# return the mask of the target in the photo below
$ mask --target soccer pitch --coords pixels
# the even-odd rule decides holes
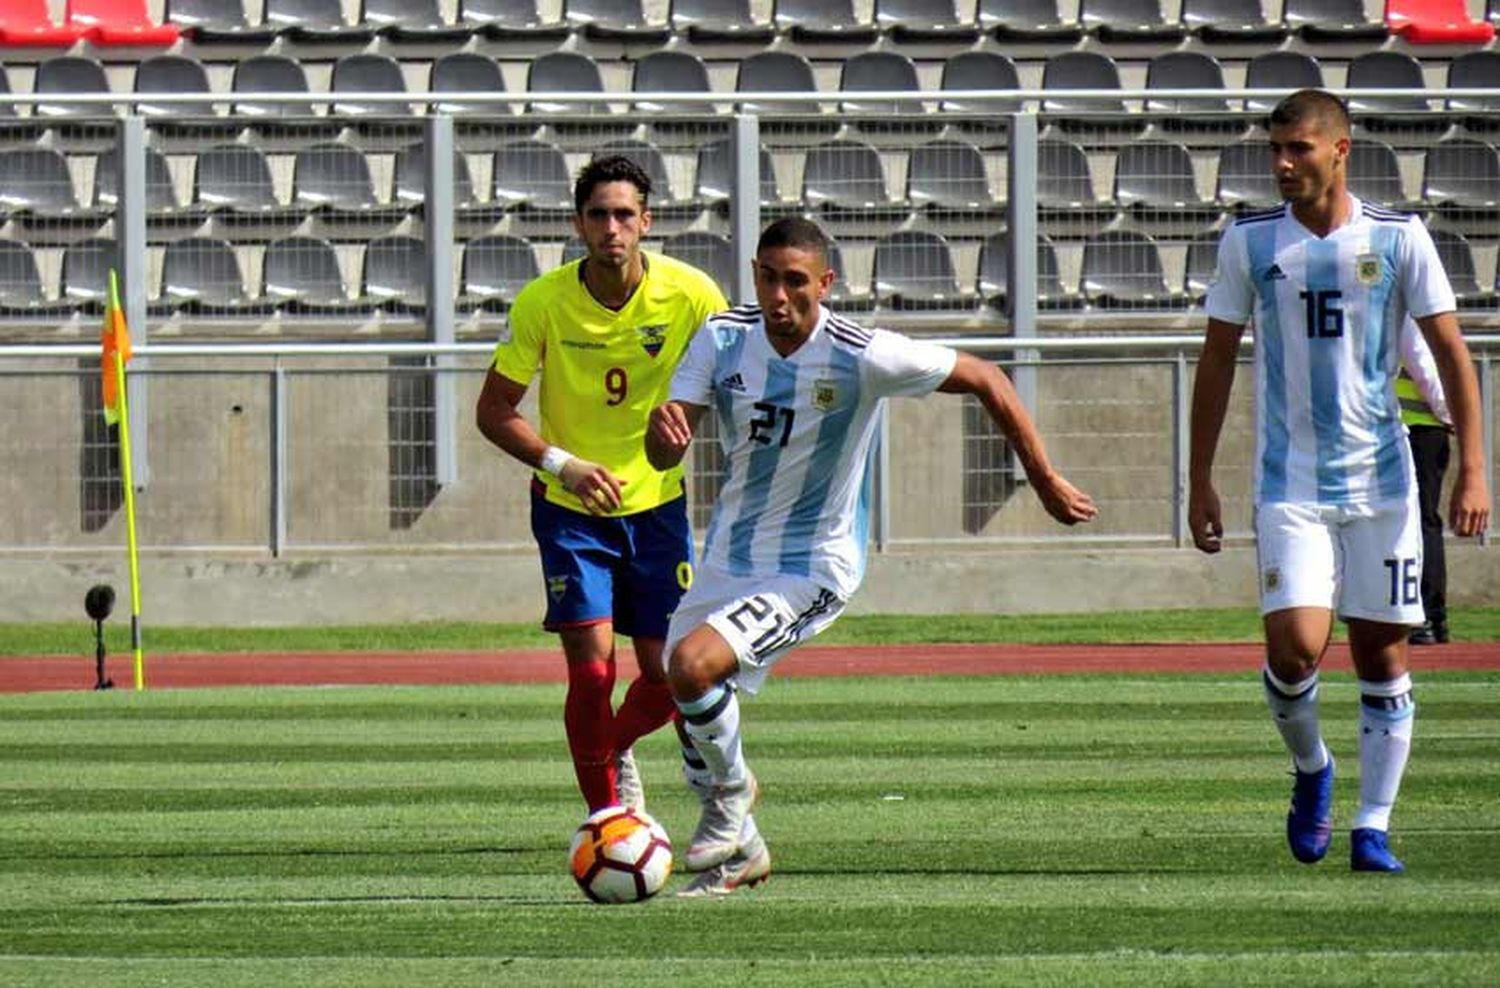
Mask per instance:
[[[1500,984],[1500,674],[1448,671],[1421,675],[1416,747],[1394,824],[1395,848],[1411,870],[1401,878],[1349,873],[1346,829],[1357,795],[1354,686],[1348,676],[1327,676],[1324,725],[1341,766],[1334,851],[1315,868],[1293,863],[1280,835],[1290,779],[1253,676],[781,679],[745,707],[747,752],[765,787],[758,818],[775,855],[772,882],[722,901],[674,900],[669,893],[639,906],[594,907],[573,886],[564,862],[569,835],[583,816],[561,736],[561,686],[129,691],[0,696],[0,985],[196,985],[689,985],[1266,984]],[[651,809],[680,840],[692,830],[697,809],[679,780],[674,737],[664,730],[638,746]]]

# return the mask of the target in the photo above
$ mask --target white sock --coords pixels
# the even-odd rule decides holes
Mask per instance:
[[[690,745],[685,745],[681,748],[683,763],[683,775],[690,789],[702,803],[711,795],[714,783],[714,777],[707,764],[695,748]]]
[[[1361,697],[1359,746],[1361,770],[1360,804],[1352,825],[1354,829],[1371,828],[1383,831],[1388,829],[1390,816],[1407,763],[1414,723],[1415,704],[1409,675],[1404,674],[1395,680],[1384,682],[1358,681]]]
[[[1263,670],[1263,683],[1266,699],[1275,724],[1292,756],[1297,769],[1305,773],[1320,772],[1328,764],[1329,755],[1320,733],[1318,676],[1316,672],[1298,683],[1290,684],[1280,680],[1267,665]]]
[[[711,773],[716,784],[737,787],[748,782],[748,771],[742,754],[738,698],[735,689],[725,684],[718,684],[697,699],[677,703],[686,732]]]

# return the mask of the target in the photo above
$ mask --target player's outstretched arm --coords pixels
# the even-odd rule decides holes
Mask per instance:
[[[649,463],[657,470],[666,470],[680,463],[688,449],[705,406],[677,401],[670,401],[653,409],[649,419],[645,440],[646,455]]]
[[[1050,515],[1059,522],[1069,525],[1090,520],[1097,515],[1097,509],[1090,496],[1078,489],[1052,468],[1042,441],[1033,421],[1022,404],[1009,378],[994,364],[968,353],[959,352],[953,370],[938,390],[948,393],[972,394],[978,398],[1014,448],[1039,499]]]
[[[1220,501],[1212,480],[1212,467],[1228,405],[1243,327],[1210,318],[1195,376],[1191,408],[1188,524],[1195,546],[1205,553],[1217,553],[1222,547],[1223,524]]]
[[[1477,376],[1474,370],[1471,356],[1453,312],[1447,312],[1416,319],[1436,363],[1457,438],[1459,466],[1450,500],[1449,525],[1454,533],[1461,536],[1475,535],[1487,529],[1490,511],[1490,497],[1484,462],[1482,416]]]
[[[480,432],[500,449],[529,466],[539,469],[553,469],[564,487],[580,499],[585,508],[593,514],[603,514],[617,509],[621,502],[621,486],[617,478],[604,466],[568,454],[559,465],[543,461],[549,446],[519,412],[518,407],[526,392],[525,386],[500,374],[492,368],[488,373],[476,406],[476,423]]]

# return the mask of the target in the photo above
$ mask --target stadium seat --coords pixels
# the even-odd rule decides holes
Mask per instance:
[[[408,235],[390,235],[373,239],[367,246],[364,255],[361,297],[376,309],[391,314],[413,314],[425,311],[427,302],[426,266],[426,249],[422,239]]]
[[[769,22],[756,22],[749,0],[671,0],[669,19],[675,32],[695,44],[730,42],[761,46],[770,44],[775,38],[775,26]]]
[[[1014,112],[1020,108],[1020,100],[979,101],[959,95],[966,90],[1016,90],[1020,88],[1019,76],[1014,62],[1007,56],[991,51],[965,51],[949,57],[944,63],[940,84],[945,96],[938,108],[946,112],[973,114],[1000,114]]]
[[[1217,219],[1220,211],[1212,201],[1204,199],[1197,191],[1192,159],[1186,147],[1178,142],[1147,141],[1124,145],[1117,153],[1114,177],[1114,199],[1121,208],[1137,214],[1169,214],[1186,222],[1203,223]]]
[[[1500,151],[1487,143],[1471,140],[1448,140],[1433,145],[1425,153],[1422,193],[1423,202],[1437,207],[1470,211],[1479,210],[1490,212],[1500,210]]]
[[[61,26],[52,20],[49,0],[7,0],[4,23],[0,25],[0,45],[22,47],[50,47],[67,48],[82,39],[85,33],[82,27],[66,20]]]
[[[529,67],[527,89],[533,93],[605,93],[599,66],[589,56],[573,52],[551,52],[533,59]],[[604,103],[567,103],[547,101],[533,101],[527,105],[532,112],[547,114],[569,113],[574,114],[603,113],[608,111]]]
[[[504,93],[506,89],[503,73],[494,58],[477,52],[447,52],[432,63],[429,87],[434,93],[453,94],[451,98],[439,99],[432,104],[432,111],[456,116],[507,117],[513,112],[510,104],[505,102],[482,102],[461,100],[458,95],[468,93]]]
[[[156,148],[146,147],[145,152],[145,165],[146,207],[149,214],[170,214],[179,212],[182,208],[178,200],[170,170],[165,156]],[[99,156],[94,167],[93,203],[96,208],[105,207],[113,208],[118,202],[119,167],[117,150],[112,149]]]
[[[242,122],[220,117],[213,103],[196,102],[190,103],[169,99],[172,94],[208,94],[212,92],[205,66],[195,58],[179,55],[157,55],[141,60],[135,74],[134,89],[139,98],[136,103],[136,113],[152,119],[152,131],[164,135],[191,135],[196,136],[234,134],[242,128]]]
[[[558,20],[548,20],[541,15],[537,0],[459,0],[458,15],[459,22],[468,24],[491,40],[561,41],[570,35],[568,24]]]
[[[1077,21],[1063,22],[1058,6],[1058,0],[978,0],[976,16],[981,28],[1002,43],[1031,42],[1054,44],[1075,44],[1083,39],[1084,29]]]
[[[393,160],[393,201],[419,207],[427,200],[426,144],[416,144],[400,149]],[[453,157],[453,179],[452,196],[455,209],[462,214],[479,206],[475,193],[467,156],[455,150]]]
[[[45,292],[36,258],[31,247],[26,243],[9,239],[0,239],[0,316],[9,318],[58,317],[74,309],[72,302],[66,299],[50,299]]]
[[[796,53],[781,51],[756,52],[741,62],[737,76],[736,91],[743,93],[798,93],[817,92],[818,88],[812,67],[806,58]],[[742,112],[758,114],[817,114],[822,111],[818,105],[810,103],[776,103],[747,100],[740,103]]]
[[[696,178],[695,195],[707,205],[727,204],[733,193],[733,148],[728,138],[702,146],[698,152],[695,172]],[[787,206],[780,193],[772,157],[768,149],[762,145],[759,151],[759,203],[763,212],[784,210]]]
[[[1123,99],[1101,98],[1081,98],[1048,96],[1042,100],[1042,112],[1049,116],[1048,124],[1069,133],[1096,130],[1139,130],[1140,120],[1123,119],[1129,111]],[[1109,56],[1089,51],[1069,51],[1047,59],[1043,70],[1042,90],[1117,90],[1122,88],[1117,66]]]
[[[1373,22],[1368,20],[1365,11],[1364,0],[1284,0],[1283,23],[1304,40],[1313,43],[1343,42],[1366,43],[1382,42],[1387,36],[1387,29],[1383,21]]]
[[[1080,21],[1084,29],[1103,43],[1118,43],[1166,45],[1180,42],[1186,35],[1186,31],[1179,23],[1170,23],[1165,20],[1159,0],[1080,0]]]
[[[1253,56],[1247,64],[1245,87],[1249,89],[1281,90],[1292,91],[1304,88],[1323,88],[1324,82],[1321,67],[1313,57],[1303,52],[1276,51]],[[1269,113],[1282,96],[1277,95],[1268,97],[1250,97],[1245,100],[1245,110],[1257,114]]]
[[[382,117],[412,115],[412,105],[405,102],[378,102],[336,97],[340,93],[349,94],[406,93],[407,88],[400,64],[393,56],[364,52],[340,57],[334,62],[330,89],[336,98],[329,113],[342,117]]]
[[[526,139],[502,145],[495,153],[493,172],[493,201],[515,209],[536,211],[545,216],[570,218],[574,210],[572,192],[573,178],[563,153],[556,145],[535,139]]]
[[[1081,275],[1081,289],[1089,305],[1099,308],[1176,309],[1186,307],[1187,298],[1167,285],[1157,244],[1153,239],[1140,233],[1125,231],[1108,231],[1090,238],[1084,245]]]
[[[735,265],[733,248],[728,238],[720,234],[704,231],[684,231],[666,238],[662,246],[663,253],[692,265],[710,276],[728,297],[734,294],[735,281],[734,272]]]
[[[1209,233],[1195,238],[1189,243],[1185,266],[1184,291],[1193,305],[1203,304],[1217,269],[1217,250],[1220,237],[1220,233]]]
[[[892,199],[887,190],[885,172],[878,153],[869,145],[859,141],[839,140],[811,148],[807,154],[803,178],[803,203],[810,208],[822,211],[883,212],[899,209],[904,212],[907,204]]]
[[[366,44],[375,39],[375,32],[363,24],[351,25],[346,21],[341,0],[265,0],[264,23],[277,27],[278,33],[293,41],[303,44]]]
[[[1392,146],[1381,141],[1362,140],[1352,143],[1347,164],[1347,183],[1349,192],[1364,201],[1387,208],[1413,210],[1425,208],[1429,204],[1412,200],[1406,195],[1398,158]]]
[[[180,35],[177,27],[169,23],[159,24],[152,21],[147,10],[146,0],[66,0],[65,21],[81,30],[83,39],[96,46],[141,46],[164,47],[176,44]]]
[[[988,236],[981,245],[978,270],[978,292],[983,302],[997,309],[1005,308],[1009,290],[1009,256],[1011,239],[1007,230]],[[1061,282],[1055,247],[1051,239],[1043,235],[1037,238],[1036,277],[1037,306],[1039,310],[1050,311],[1080,308],[1083,303],[1083,299],[1068,292]]]
[[[14,144],[27,145],[34,143],[43,135],[45,129],[35,117],[22,118],[18,116],[17,106],[9,97],[12,92],[7,74],[0,65],[0,145]]]
[[[324,143],[301,149],[296,153],[293,174],[294,205],[337,221],[364,220],[376,222],[393,222],[403,214],[405,208],[399,204],[384,204],[377,198],[368,159],[358,148],[336,143]]]
[[[1465,129],[1477,133],[1492,133],[1500,129],[1500,115],[1495,115],[1495,111],[1500,111],[1500,52],[1494,51],[1465,52],[1449,61],[1447,73],[1447,89],[1482,89],[1495,91],[1495,95],[1467,96],[1453,96],[1446,101],[1446,108],[1451,111],[1469,113],[1461,119]]]
[[[80,204],[64,154],[55,148],[22,147],[0,150],[0,201],[11,216],[23,215],[51,220],[70,219],[98,219],[92,212]]]
[[[974,296],[959,286],[949,245],[942,235],[926,231],[904,230],[888,234],[877,241],[874,258],[873,280],[877,304],[899,310],[971,308],[975,301]]]
[[[1145,110],[1155,116],[1156,125],[1170,132],[1210,135],[1244,131],[1247,121],[1233,113],[1227,99],[1196,99],[1151,97],[1146,100]],[[1147,66],[1146,89],[1151,90],[1203,90],[1211,92],[1225,88],[1222,69],[1216,58],[1199,52],[1169,52],[1152,57]]]
[[[688,52],[667,50],[650,53],[636,63],[631,90],[637,94],[664,93],[687,94],[711,92],[707,67],[701,58]],[[631,104],[635,110],[650,113],[683,114],[710,114],[715,112],[715,106],[707,101],[659,101],[647,98],[638,98]]]
[[[1216,187],[1215,200],[1226,209],[1245,211],[1267,208],[1283,201],[1272,170],[1269,152],[1265,143],[1260,141],[1246,141],[1225,145],[1220,151],[1216,172]]]
[[[583,36],[591,40],[647,45],[664,45],[671,39],[672,29],[669,23],[655,23],[648,19],[642,0],[564,0],[564,19],[581,29]]]
[[[38,64],[33,82],[33,92],[38,95],[55,95],[60,97],[111,92],[111,88],[102,64],[93,58],[73,55],[49,57]],[[38,117],[49,118],[99,117],[112,115],[115,111],[112,105],[41,101],[34,105],[33,114]]]
[[[508,234],[493,234],[471,240],[465,245],[461,265],[461,284],[457,307],[462,311],[505,311],[522,288],[539,275],[539,266],[531,244],[524,238]]]
[[[276,193],[269,164],[264,154],[258,147],[242,144],[224,144],[198,153],[194,177],[193,203],[205,209],[233,214],[248,220],[301,220],[301,214],[279,200]]]
[[[1100,207],[1100,200],[1096,194],[1086,154],[1080,146],[1072,142],[1045,138],[1037,144],[1037,170],[1036,191],[1039,210],[1069,213]]]
[[[796,43],[814,43],[872,44],[878,39],[879,30],[873,23],[860,21],[852,0],[775,0],[773,19],[778,29]]]
[[[965,21],[961,19],[954,0],[874,0],[874,18],[877,25],[899,44],[936,42],[940,43],[973,42],[979,39],[980,31],[976,20]]]
[[[1410,44],[1465,45],[1486,45],[1495,38],[1495,26],[1489,22],[1470,20],[1467,0],[1386,0],[1385,18],[1388,29]]]
[[[231,44],[261,47],[271,44],[276,36],[276,28],[266,25],[251,25],[243,0],[165,0],[165,19],[177,27],[180,33],[196,45]]]
[[[309,94],[309,85],[302,63],[286,55],[254,55],[236,64],[231,85],[232,92],[239,94],[286,94],[293,96]],[[233,115],[257,119],[283,117],[312,118],[315,114],[313,102],[303,99],[289,99],[285,101],[249,102],[235,102],[232,109]]]
[[[118,268],[116,241],[109,238],[89,238],[68,245],[64,250],[62,261],[60,297],[67,300],[73,308],[87,315],[96,315],[103,312],[108,296],[108,276],[111,268]]]
[[[919,92],[921,88],[915,64],[909,56],[895,51],[872,51],[858,53],[844,61],[840,79],[840,92],[844,97],[838,105],[840,114],[882,118],[897,116],[922,116],[922,106],[920,102],[850,98],[852,94],[864,92]],[[917,121],[905,120],[895,125],[909,129]],[[860,121],[862,127],[872,121]]]
[[[1494,309],[1500,306],[1500,296],[1497,292],[1497,286],[1486,287],[1481,285],[1477,276],[1474,258],[1470,243],[1462,234],[1444,229],[1438,228],[1430,231],[1441,262],[1453,290],[1460,309]]]
[[[856,282],[844,260],[842,249],[835,238],[828,241],[827,262],[829,269],[835,272],[835,278],[829,289],[826,301],[836,311],[843,313],[869,312],[875,305],[875,296],[867,279]]]
[[[398,43],[407,42],[447,45],[461,45],[472,35],[473,27],[462,22],[450,24],[443,19],[438,0],[362,0],[360,21],[371,28],[382,37]]]
[[[163,255],[161,304],[156,310],[180,310],[191,314],[254,315],[269,315],[273,308],[266,300],[253,299],[247,295],[242,272],[234,246],[226,239],[210,237],[192,237],[168,242]]]
[[[929,219],[938,222],[957,219],[982,221],[993,225],[1003,209],[1003,200],[991,191],[982,155],[972,143],[954,140],[937,140],[917,146],[911,151],[907,171],[907,199]]]
[[[292,314],[335,315],[358,315],[369,311],[366,307],[350,299],[333,245],[326,239],[303,235],[295,235],[269,243],[264,257],[262,297],[280,309]]]
[[[1183,0],[1180,21],[1187,30],[1205,43],[1214,44],[1218,43],[1260,45],[1278,45],[1286,39],[1288,31],[1284,25],[1268,22],[1262,0]]]
[[[1421,64],[1409,54],[1391,51],[1362,52],[1349,61],[1346,87],[1352,89],[1406,89],[1421,90],[1426,88]],[[1377,116],[1407,113],[1428,113],[1428,101],[1418,97],[1356,97],[1349,100],[1350,112],[1358,118],[1362,114]]]

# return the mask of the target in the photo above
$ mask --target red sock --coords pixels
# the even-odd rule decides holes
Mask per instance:
[[[617,802],[614,759],[615,745],[614,717],[611,706],[615,675],[613,662],[570,663],[568,667],[568,685],[564,716],[566,733],[579,787],[591,813]]]
[[[628,748],[638,739],[660,728],[671,720],[677,710],[667,682],[653,683],[639,676],[630,685],[616,715],[615,724],[616,746],[621,750]]]

